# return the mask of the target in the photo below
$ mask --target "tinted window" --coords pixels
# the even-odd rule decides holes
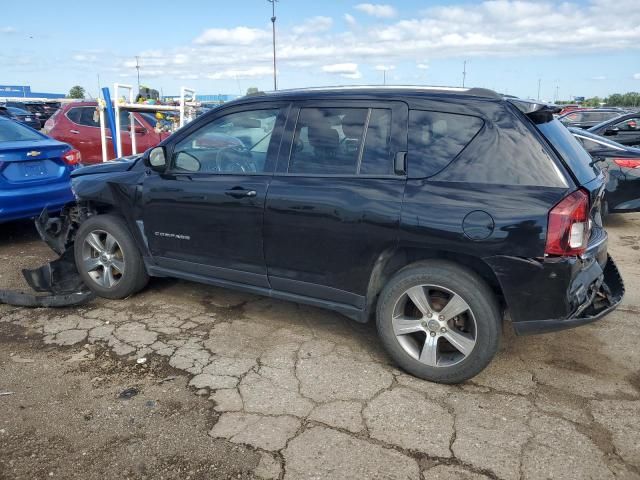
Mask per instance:
[[[432,176],[444,168],[458,155],[480,130],[483,125],[483,121],[476,117],[456,114],[411,110],[409,116],[408,172],[412,178],[419,178]]]
[[[293,173],[326,174],[356,174],[360,148],[362,141],[368,109],[346,108],[302,108],[297,119],[288,172]]]
[[[184,171],[206,173],[227,173],[244,174],[261,173],[265,171],[267,153],[273,131],[278,117],[279,109],[269,109],[233,113],[217,118],[189,135],[177,144],[174,150],[172,162],[172,168],[176,171]]]
[[[582,146],[577,141],[568,129],[555,119],[548,122],[535,125],[560,155],[571,170],[580,183],[584,184],[596,177],[598,171],[596,167],[590,166],[591,158]]]
[[[576,136],[576,138],[585,149],[589,152],[595,151],[603,148],[603,146],[591,140],[582,137]]]
[[[640,117],[634,117],[636,118],[631,118],[617,124],[615,125],[622,131],[636,131],[640,130]]]
[[[365,137],[364,150],[359,173],[365,175],[384,175],[393,174],[393,153],[391,150],[391,110],[383,109],[372,109],[369,118],[368,126]]]
[[[579,112],[573,112],[575,113],[570,113],[559,119],[563,122],[578,122],[582,121],[583,117],[583,114]]]
[[[18,123],[12,120],[0,119],[0,142],[21,141],[27,141],[42,140],[44,137],[33,130]]]
[[[97,111],[95,107],[88,106],[86,107],[74,107],[70,109],[67,113],[67,117],[74,123],[81,125],[92,127],[99,127],[99,120]]]

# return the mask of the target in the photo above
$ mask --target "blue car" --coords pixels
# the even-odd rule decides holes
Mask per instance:
[[[0,117],[0,223],[38,216],[44,208],[51,212],[59,211],[62,206],[74,198],[70,185],[70,172],[79,166],[80,153],[69,145],[52,139],[30,128],[8,118]]]

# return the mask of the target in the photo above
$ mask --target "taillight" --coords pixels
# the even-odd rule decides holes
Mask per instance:
[[[577,190],[560,201],[549,213],[545,254],[550,255],[570,256],[583,254],[587,247],[590,232],[589,211],[589,194],[583,190]]]
[[[72,149],[65,152],[62,157],[64,161],[67,165],[77,165],[80,163],[81,159],[81,155],[79,151],[75,149]]]
[[[625,168],[629,168],[633,169],[636,168],[640,168],[640,158],[613,158],[614,163],[619,166]]]

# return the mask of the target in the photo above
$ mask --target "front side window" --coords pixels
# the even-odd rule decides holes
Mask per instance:
[[[411,110],[409,114],[409,125],[408,166],[410,178],[422,178],[431,176],[437,173],[445,167],[459,154],[481,129],[484,123],[480,118],[465,115],[416,110]]]
[[[385,109],[351,108],[302,108],[297,119],[288,171],[289,173],[331,175],[385,175],[392,174],[391,141],[391,110]]]
[[[637,118],[631,118],[617,124],[616,127],[620,129],[618,130],[625,131],[636,131],[640,130],[640,117],[635,117]]]
[[[181,172],[233,174],[249,174],[265,172],[265,167],[268,148],[280,109],[274,108],[233,113],[217,118],[189,135],[175,146],[171,166],[174,171]]]

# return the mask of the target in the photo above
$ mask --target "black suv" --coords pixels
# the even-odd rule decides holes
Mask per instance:
[[[608,251],[600,213],[604,177],[567,129],[554,119],[552,107],[508,98],[484,89],[363,88],[292,90],[244,97],[206,113],[139,158],[87,167],[73,171],[73,188],[78,200],[58,218],[41,217],[37,223],[42,235],[59,253],[73,253],[82,280],[96,295],[115,299],[129,296],[146,286],[149,276],[176,277],[332,309],[363,323],[375,317],[382,342],[397,364],[417,376],[437,382],[458,383],[480,372],[496,353],[506,312],[517,334],[547,332],[576,326],[596,320],[618,306],[625,288]]]

